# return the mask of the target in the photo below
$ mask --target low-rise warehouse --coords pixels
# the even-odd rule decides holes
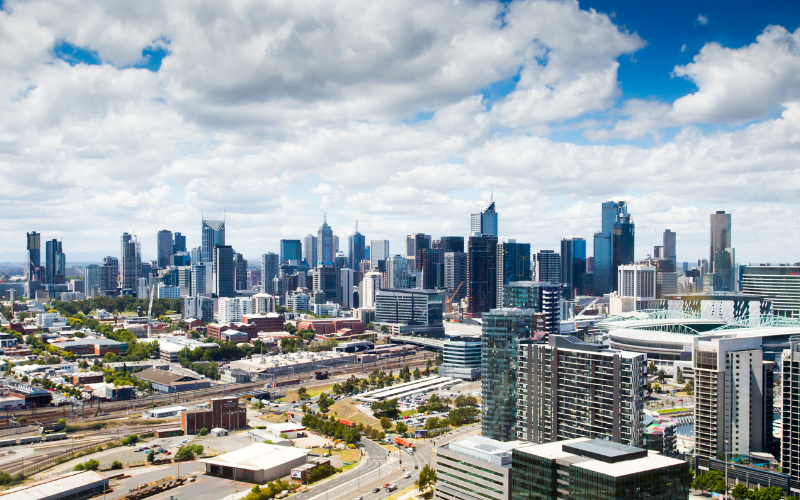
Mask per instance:
[[[272,444],[283,446],[290,446],[291,442],[287,439],[281,438],[278,435],[264,429],[250,429],[247,434],[248,438],[256,442],[261,443],[268,441]]]
[[[214,457],[198,460],[206,466],[206,474],[261,484],[289,475],[292,470],[306,463],[309,451],[297,448],[259,443],[254,443],[244,448]]]
[[[180,406],[157,408],[145,410],[142,414],[145,419],[156,418],[164,418],[176,416],[185,412],[189,410],[186,407]]]
[[[203,350],[219,348],[218,344],[211,342],[203,342],[183,337],[171,337],[159,339],[159,351],[160,357],[163,361],[172,362],[178,362],[178,354],[185,349],[192,350],[199,348]]]
[[[96,496],[108,489],[109,479],[95,471],[76,471],[39,481],[0,492],[0,497],[4,500],[55,500],[64,499],[79,500]]]
[[[153,368],[149,368],[133,375],[139,379],[148,381],[152,383],[153,389],[163,393],[173,393],[206,388],[210,387],[210,381],[205,380],[201,380],[188,376]]]
[[[342,365],[356,363],[357,359],[356,353],[342,353],[329,351],[316,353],[303,351],[294,353],[266,356],[253,355],[251,359],[246,359],[230,362],[230,368],[244,370],[263,378],[270,378],[285,375],[312,371],[326,368],[332,369]]]

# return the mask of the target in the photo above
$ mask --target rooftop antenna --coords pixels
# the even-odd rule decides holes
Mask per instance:
[[[358,233],[358,218],[356,218],[355,227],[355,232]]]
[[[324,224],[327,223],[327,215],[325,210],[324,214],[324,218],[323,220]]]
[[[492,185],[491,192],[491,196],[490,201],[493,201],[493,187]]]

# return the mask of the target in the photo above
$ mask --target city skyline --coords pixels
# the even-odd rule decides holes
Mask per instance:
[[[241,16],[255,20],[244,29],[215,31],[197,24],[199,5],[153,10],[149,19],[111,5],[66,7],[56,4],[3,1],[3,24],[21,36],[9,38],[0,111],[9,118],[0,129],[10,147],[1,154],[3,234],[23,234],[31,230],[63,241],[72,259],[94,262],[109,252],[122,232],[138,235],[145,258],[154,258],[156,231],[166,229],[192,235],[196,219],[226,213],[230,239],[248,259],[278,248],[278,241],[316,233],[323,212],[340,239],[359,221],[361,233],[372,239],[389,239],[393,248],[409,233],[470,235],[467,214],[476,213],[493,198],[504,214],[499,236],[532,243],[532,249],[555,249],[562,238],[574,233],[589,241],[597,230],[595,207],[606,200],[627,200],[637,223],[636,257],[641,259],[666,227],[680,234],[677,259],[693,261],[705,255],[708,214],[722,209],[735,217],[737,261],[790,261],[800,238],[795,167],[800,155],[792,139],[800,127],[798,82],[794,75],[800,56],[788,49],[799,41],[800,7],[778,2],[732,6],[679,4],[671,8],[663,23],[632,2],[482,2],[424,5],[408,2],[363,9],[356,4],[316,9],[321,23],[313,22],[309,9],[262,4],[275,21],[267,22],[254,4],[239,11],[220,4],[215,12],[221,27],[241,26]],[[24,262],[24,254],[14,237],[0,240],[0,261]],[[278,26],[295,26],[268,51],[254,57],[251,48],[278,34]]]

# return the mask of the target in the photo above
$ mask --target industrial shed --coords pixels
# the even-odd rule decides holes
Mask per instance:
[[[218,456],[199,460],[206,468],[206,474],[229,478],[247,482],[262,484],[289,475],[291,470],[306,463],[309,450],[259,443],[254,443],[244,448]]]

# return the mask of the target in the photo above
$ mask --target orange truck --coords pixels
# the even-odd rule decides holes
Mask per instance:
[[[354,422],[343,419],[339,419],[338,422],[343,425],[350,427],[354,427]]]
[[[412,442],[408,440],[398,437],[395,438],[395,443],[405,448],[415,448],[415,444]]]

